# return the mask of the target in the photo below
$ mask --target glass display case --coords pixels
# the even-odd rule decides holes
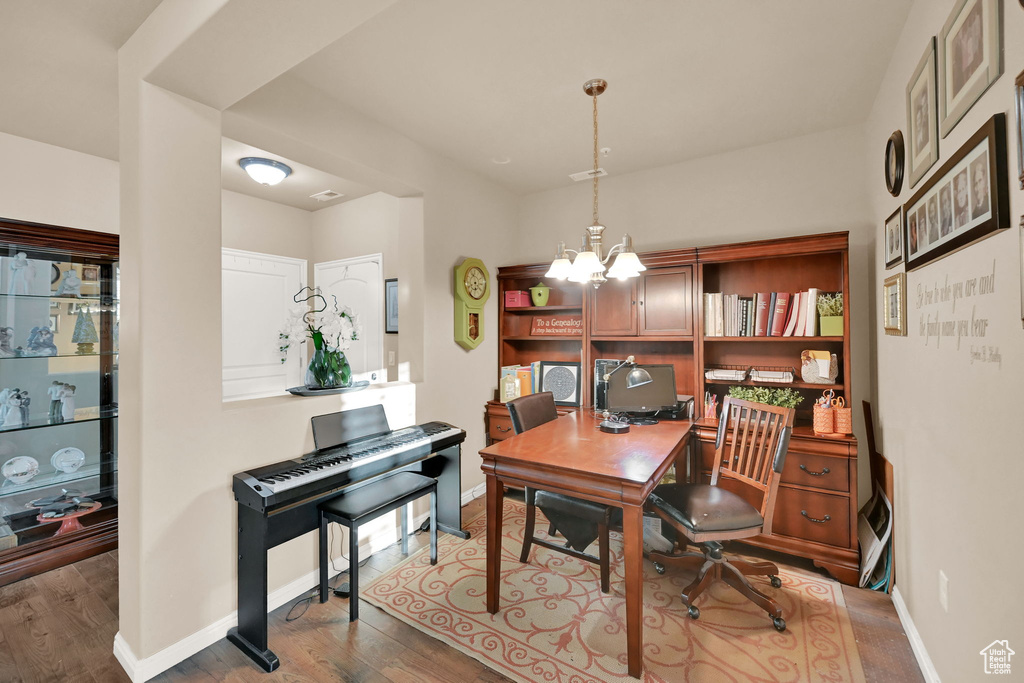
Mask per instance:
[[[0,586],[116,547],[117,491],[117,438],[118,268],[116,235],[0,220]]]

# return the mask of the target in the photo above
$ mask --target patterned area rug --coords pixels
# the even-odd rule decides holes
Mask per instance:
[[[506,499],[500,612],[492,616],[485,609],[485,514],[466,525],[472,536],[467,541],[443,534],[439,536],[439,563],[431,567],[426,547],[376,580],[360,597],[516,681],[563,683],[635,681],[626,674],[625,611],[621,537],[613,533],[611,594],[600,593],[598,566],[535,546],[528,564],[519,563],[525,510],[521,502]],[[720,581],[696,600],[701,612],[699,620],[689,620],[678,593],[692,578],[692,572],[670,569],[662,577],[644,560],[644,682],[657,683],[699,681],[859,681],[865,678],[839,584],[823,577],[787,568],[781,571],[782,589],[772,589],[765,579],[753,578],[754,584],[780,601],[788,628],[783,634],[776,631],[765,613]],[[547,528],[538,511],[538,535]]]

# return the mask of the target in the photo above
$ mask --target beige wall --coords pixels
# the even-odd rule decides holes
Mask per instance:
[[[908,337],[886,337],[880,324],[873,325],[877,350],[877,392],[875,410],[882,452],[895,468],[896,583],[939,675],[950,682],[983,678],[980,650],[996,639],[1006,639],[1017,652],[1024,641],[1024,623],[1019,616],[1024,594],[1017,571],[1024,557],[1018,537],[1024,522],[1020,485],[1024,478],[1024,427],[1019,408],[1020,381],[1024,373],[1024,335],[1021,324],[1021,239],[1017,225],[1024,203],[1017,181],[1017,136],[1014,132],[1013,80],[1024,64],[1024,14],[1016,2],[1003,2],[1004,73],[939,145],[940,159],[925,176],[926,181],[995,112],[1007,113],[1010,189],[1010,228],[908,274]],[[912,9],[866,125],[865,166],[874,233],[877,237],[886,218],[918,189],[905,186],[898,199],[886,193],[882,173],[883,150],[888,136],[897,128],[907,134],[905,88],[931,36],[938,35],[954,4],[917,0]],[[957,303],[917,304],[918,289],[957,283],[990,273],[995,268],[995,293],[963,299]],[[920,334],[921,318],[938,316],[943,320],[987,319],[986,335],[954,339],[928,340]],[[903,265],[885,271],[881,239],[873,247],[871,292],[878,299],[884,278],[903,270]],[[1001,364],[973,360],[970,351],[985,346],[999,349]],[[938,576],[941,569],[949,579],[949,612],[938,605]]]
[[[222,194],[222,215],[221,234],[223,247],[312,261],[312,212],[230,191],[223,189]]]
[[[625,231],[632,235],[637,251],[715,244],[837,231],[850,231],[850,302],[854,406],[870,395],[870,341],[872,333],[868,304],[873,228],[863,182],[869,171],[863,150],[865,144],[861,128],[852,126],[622,176],[614,176],[614,159],[604,164],[610,175],[600,180],[600,218],[610,245],[617,243]],[[516,240],[504,257],[501,264],[549,261],[558,239],[576,248],[584,227],[590,223],[591,184],[578,182],[565,188],[532,195],[523,200]],[[860,498],[867,496],[867,458],[860,460]],[[860,410],[855,411],[855,432],[864,444]]]
[[[112,233],[119,232],[118,184],[119,174],[117,162],[0,132],[0,181],[0,217]]]

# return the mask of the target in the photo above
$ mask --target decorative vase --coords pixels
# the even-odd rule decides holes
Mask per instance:
[[[842,336],[844,328],[843,321],[843,316],[819,316],[820,328],[820,336]]]
[[[342,351],[326,347],[321,344],[314,352],[307,369],[305,379],[306,388],[313,390],[322,389],[331,389],[351,386],[352,382],[350,366],[345,355]]]
[[[536,285],[529,288],[531,294],[531,298],[534,306],[546,306],[549,300],[550,288],[542,282],[540,282]]]

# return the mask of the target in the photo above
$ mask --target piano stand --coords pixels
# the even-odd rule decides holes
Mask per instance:
[[[280,666],[280,659],[269,649],[259,649],[238,632],[238,628],[231,628],[227,635],[227,639],[235,645],[267,673],[274,671]]]

